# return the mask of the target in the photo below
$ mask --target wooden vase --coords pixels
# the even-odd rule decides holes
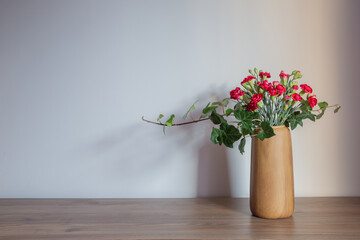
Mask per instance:
[[[271,219],[286,218],[292,216],[294,209],[294,193],[293,168],[292,151],[291,134],[289,129],[284,126],[275,126],[273,128],[276,135],[262,141],[258,138],[256,136],[252,137],[251,162],[250,193],[250,209],[254,216]]]

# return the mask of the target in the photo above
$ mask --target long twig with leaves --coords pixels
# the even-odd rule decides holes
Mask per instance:
[[[226,98],[221,101],[209,103],[203,108],[202,114],[199,119],[194,119],[192,113],[195,109],[195,103],[190,107],[183,117],[185,121],[190,114],[192,120],[180,123],[174,123],[175,114],[172,114],[164,123],[160,120],[165,116],[161,113],[156,122],[141,118],[146,122],[163,126],[164,132],[166,127],[179,126],[196,123],[209,120],[214,124],[210,138],[213,143],[233,148],[233,144],[239,140],[238,150],[243,154],[246,141],[246,137],[255,136],[262,140],[269,138],[275,135],[272,126],[279,126],[284,125],[291,128],[291,130],[295,129],[298,125],[303,126],[303,120],[308,119],[315,121],[321,118],[324,114],[326,109],[334,107],[334,113],[338,112],[341,107],[337,104],[329,106],[327,102],[317,102],[316,96],[311,94],[313,89],[305,83],[300,85],[301,90],[298,94],[299,86],[296,80],[302,78],[300,71],[294,71],[289,75],[281,71],[280,76],[280,81],[267,82],[271,77],[270,73],[259,71],[255,67],[254,71],[249,70],[250,74],[241,82],[241,86],[234,89],[230,92],[230,98]],[[320,109],[312,109],[317,105]]]

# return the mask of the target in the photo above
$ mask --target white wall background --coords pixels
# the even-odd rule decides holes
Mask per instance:
[[[237,151],[213,145],[209,140],[211,124],[205,122],[186,127],[171,128],[164,137],[161,128],[141,121],[141,115],[154,120],[159,113],[181,116],[194,101],[199,99],[198,109],[208,101],[223,98],[247,75],[248,68],[258,67],[271,72],[274,77],[282,70],[289,72],[295,69],[301,70],[304,76],[303,80],[313,87],[319,99],[341,104],[343,108],[337,116],[329,112],[317,123],[306,122],[304,127],[293,131],[293,143],[296,196],[360,196],[359,126],[359,73],[360,53],[359,2],[355,1],[112,1],[67,0],[63,1],[19,0],[0,2],[0,197],[176,197],[221,196],[247,197],[249,193],[249,181],[250,143],[243,157]]]

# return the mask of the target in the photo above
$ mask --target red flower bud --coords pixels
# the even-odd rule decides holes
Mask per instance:
[[[306,84],[301,84],[300,86],[302,90],[306,93],[312,93],[312,91],[313,91],[311,87]]]
[[[294,90],[298,90],[299,89],[298,85],[294,85],[293,88]]]
[[[295,93],[291,95],[293,96],[292,97],[293,101],[302,101],[303,100],[301,96],[299,94]]]
[[[286,100],[289,100],[290,98],[289,94],[288,96],[287,94],[285,97]]]
[[[271,78],[271,77],[270,73],[266,72],[260,72],[259,77],[260,75],[261,79],[263,79],[265,75],[267,78]]]
[[[279,95],[279,96],[284,93],[286,92],[286,88],[282,85],[280,84],[276,86],[277,91],[278,89]]]
[[[285,79],[289,78],[289,75],[284,73],[284,71],[281,71],[280,75],[279,75],[281,79]]]
[[[275,96],[278,95],[278,91],[272,86],[271,86],[268,91],[269,91],[269,95],[271,96]]]
[[[268,90],[271,86],[270,82],[269,84],[267,80],[264,80],[263,82],[258,85],[264,90]]]
[[[314,96],[310,96],[308,99],[309,104],[311,107],[312,109],[315,105],[316,107],[317,101],[315,94]]]
[[[256,78],[250,75],[246,77],[246,79],[245,77],[241,83],[242,86],[243,84],[252,80]]]
[[[240,98],[240,96],[242,96],[246,93],[242,91],[241,90],[238,86],[237,88],[236,88],[230,92],[230,98],[235,100],[239,100]]]
[[[252,101],[248,103],[247,106],[247,111],[253,111],[257,109],[258,107],[257,103],[253,101]]]
[[[254,94],[251,98],[252,101],[256,103],[260,102],[262,100],[263,96],[263,94],[259,93],[261,94]]]

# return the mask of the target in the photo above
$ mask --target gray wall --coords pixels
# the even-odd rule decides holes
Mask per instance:
[[[161,128],[141,121],[142,114],[149,119],[156,119],[159,113],[182,116],[189,106],[197,100],[199,109],[209,101],[224,98],[247,74],[249,68],[257,67],[271,72],[274,77],[282,70],[289,72],[295,69],[301,70],[304,76],[303,81],[312,86],[319,99],[341,104],[343,108],[337,116],[329,112],[318,123],[306,122],[304,127],[293,131],[293,143],[296,196],[360,196],[359,127],[359,46],[359,2],[355,1],[111,1],[35,1],[0,1],[0,6],[0,197],[176,197],[221,196],[248,197],[249,191],[250,143],[246,149],[246,154],[242,157],[236,149],[228,149],[210,144],[209,140],[211,124],[204,122],[185,127],[171,128],[164,137]]]

